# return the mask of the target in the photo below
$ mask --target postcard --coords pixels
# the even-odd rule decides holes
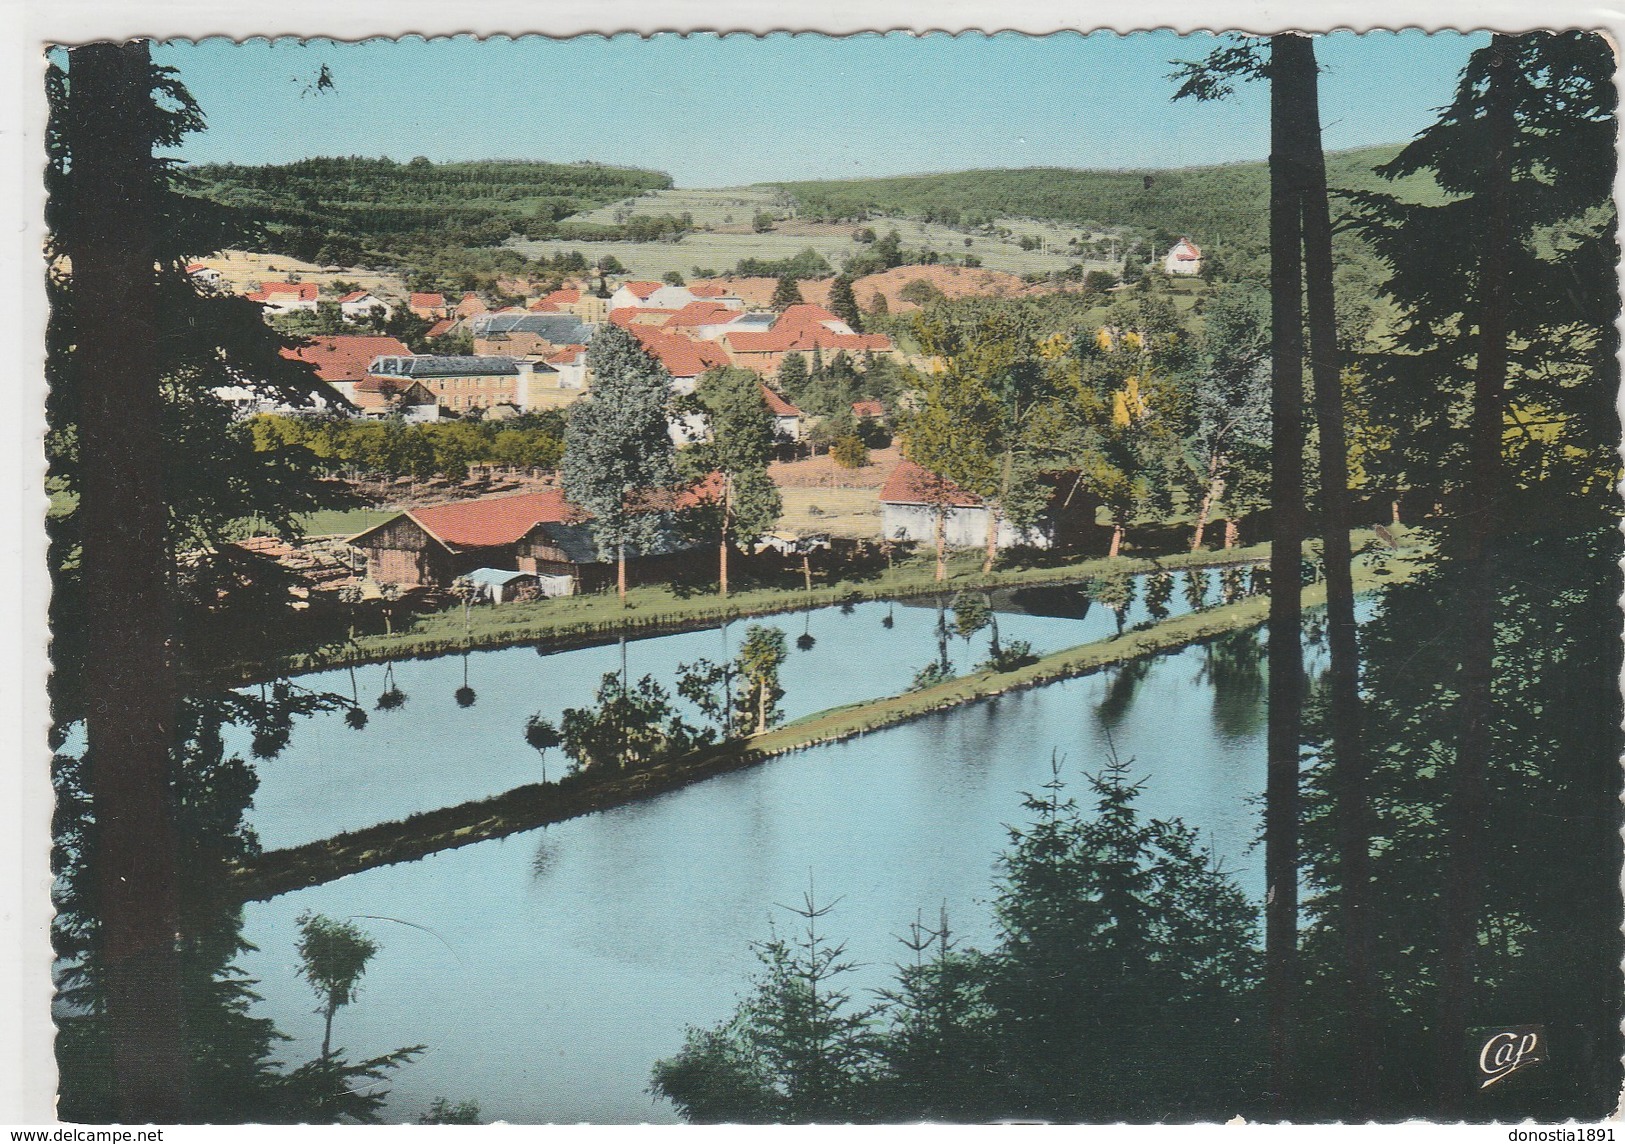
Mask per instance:
[[[1143,1124],[1451,1121],[1601,1124],[1622,1093],[1618,333],[1615,48],[1601,29],[1062,31],[547,35],[495,35],[70,38],[40,45],[45,292],[42,493],[50,598],[51,966],[55,1117],[68,1124]]]

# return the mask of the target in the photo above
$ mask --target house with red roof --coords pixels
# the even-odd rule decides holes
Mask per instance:
[[[559,310],[574,315],[583,322],[595,324],[607,320],[609,305],[608,299],[600,297],[578,288],[565,287],[553,291],[541,298],[538,305],[554,307]],[[536,312],[552,312],[545,309]],[[537,306],[532,305],[531,309],[536,310]]]
[[[859,421],[871,421],[884,424],[886,418],[886,411],[884,405],[880,401],[872,399],[865,399],[852,402],[851,407],[854,418]]]
[[[627,282],[610,295],[609,304],[610,310],[626,308],[670,310],[680,310],[696,301],[704,301],[735,310],[743,310],[744,302],[721,287],[699,287],[707,292],[703,295],[687,286],[677,286],[656,282]]]
[[[187,266],[186,271],[191,281],[210,289],[223,289],[226,285],[224,276],[219,270],[202,263],[192,263]]]
[[[657,327],[635,324],[627,327],[649,354],[658,360],[672,377],[672,388],[679,393],[688,394],[693,392],[699,377],[710,369],[725,367],[730,364],[727,354],[715,343],[694,341]]]
[[[536,575],[542,595],[555,596],[602,589],[614,584],[614,563],[601,557],[591,533],[591,516],[567,500],[559,488],[537,492],[484,498],[408,510],[349,539],[350,544],[366,553],[370,579],[409,587],[450,585],[455,579],[477,569],[509,570]],[[629,558],[628,574],[646,582],[666,576],[689,563],[692,543],[678,540],[674,530],[654,551]],[[690,493],[651,499],[649,511],[666,512],[693,506],[702,494]]]
[[[880,491],[882,537],[887,540],[935,545],[939,532],[947,548],[986,548],[990,511],[982,498],[908,460],[901,460],[893,470]],[[1002,519],[997,524],[996,544],[999,549],[1018,547],[1075,549],[1088,544],[1103,547],[1112,530],[1095,523],[1100,500],[1082,491],[1073,476],[1058,474],[1045,478],[1051,489],[1048,505],[1035,524],[1019,529]]]
[[[411,292],[408,299],[408,309],[419,318],[429,321],[438,321],[451,315],[444,294],[437,292]]]
[[[279,282],[267,281],[262,284],[260,289],[245,296],[250,300],[259,303],[269,313],[284,313],[296,311],[316,312],[318,304],[318,286],[311,282]]]
[[[774,418],[776,436],[784,440],[795,442],[802,440],[804,432],[803,413],[798,407],[764,383],[758,383],[762,396]]]
[[[765,329],[746,328],[746,319],[739,320],[734,328],[723,329],[718,338],[734,364],[755,370],[765,376],[776,376],[785,356],[791,353],[809,355],[817,348],[827,359],[842,350],[850,357],[893,354],[894,348],[890,339],[883,335],[858,334],[836,315],[821,306],[804,303],[788,307]]]
[[[453,309],[452,314],[457,317],[467,319],[487,312],[488,308],[484,301],[475,293],[470,291],[465,293]]]
[[[611,293],[608,303],[610,310],[660,305],[650,300],[666,285],[657,281],[629,281],[624,283]]]
[[[355,290],[338,299],[341,314],[346,321],[357,322],[370,320],[387,321],[393,313],[393,308],[386,302],[369,291]]]
[[[398,417],[409,423],[435,422],[440,419],[440,398],[425,385],[410,378],[369,376],[356,383],[351,392],[350,400],[361,416],[369,418]]]
[[[318,377],[354,405],[356,385],[366,378],[372,361],[381,356],[408,356],[412,353],[405,344],[395,337],[376,335],[321,335],[306,339],[301,345],[283,348],[280,352],[284,358],[314,365]]]
[[[1203,256],[1199,247],[1183,236],[1169,251],[1165,258],[1164,267],[1165,272],[1171,275],[1198,275],[1201,270]]]

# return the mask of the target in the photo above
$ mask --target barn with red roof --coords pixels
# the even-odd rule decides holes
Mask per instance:
[[[602,589],[614,582],[614,565],[601,559],[592,536],[589,514],[570,502],[559,488],[536,492],[482,498],[404,511],[348,540],[367,555],[368,574],[373,581],[409,587],[448,587],[459,577],[478,569],[510,570],[535,575],[543,595],[564,595]],[[668,575],[689,563],[691,545],[678,540],[674,531],[657,552],[636,556],[628,562],[629,575],[645,581]],[[664,513],[693,507],[708,494],[704,485],[678,494],[665,493],[646,498],[647,511]]]

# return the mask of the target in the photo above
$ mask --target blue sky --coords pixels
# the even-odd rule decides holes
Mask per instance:
[[[402,40],[353,43],[216,39],[159,46],[155,58],[176,68],[208,116],[209,130],[191,138],[181,153],[191,161],[282,162],[315,155],[426,156],[434,160],[512,158],[623,163],[668,171],[681,187],[723,186],[774,180],[857,177],[1008,166],[1159,167],[1262,159],[1268,152],[1266,91],[1251,84],[1225,104],[1171,103],[1170,60],[1201,58],[1217,41],[1209,36],[1093,34],[1020,35],[692,36]],[[1317,40],[1325,145],[1330,149],[1404,141],[1432,120],[1468,55],[1487,35],[1337,32]],[[336,87],[315,95],[310,83],[325,62]]]

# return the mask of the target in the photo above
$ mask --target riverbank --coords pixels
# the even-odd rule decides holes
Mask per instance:
[[[657,796],[704,779],[807,748],[866,734],[951,708],[1187,646],[1226,633],[1256,627],[1267,618],[1268,598],[1259,596],[1166,620],[1144,629],[1045,655],[1026,667],[1003,673],[984,672],[948,680],[922,690],[817,713],[755,737],[719,746],[634,773],[605,778],[582,774],[551,784],[527,784],[492,798],[446,807],[296,847],[264,853],[234,873],[240,895],[247,900],[260,900],[378,866],[392,864]],[[1393,558],[1382,571],[1361,562],[1355,585],[1362,591],[1407,579],[1418,565],[1415,559]],[[1306,607],[1325,602],[1323,583],[1304,589]]]
[[[813,585],[813,589],[765,588],[736,591],[725,599],[714,594],[681,596],[665,585],[630,589],[624,608],[612,592],[474,608],[466,620],[461,608],[420,616],[393,634],[366,634],[348,643],[284,656],[271,661],[215,665],[209,680],[187,680],[187,688],[231,687],[332,668],[530,644],[549,650],[625,637],[637,638],[693,630],[739,619],[787,613],[848,602],[912,598],[968,589],[1043,586],[1161,571],[1262,564],[1269,560],[1268,544],[1147,557],[1090,558],[1047,566],[1001,569],[982,575],[980,552],[959,553],[950,560],[948,579],[936,581],[933,560],[901,562],[868,578]],[[1370,534],[1355,533],[1356,548],[1371,540]]]

